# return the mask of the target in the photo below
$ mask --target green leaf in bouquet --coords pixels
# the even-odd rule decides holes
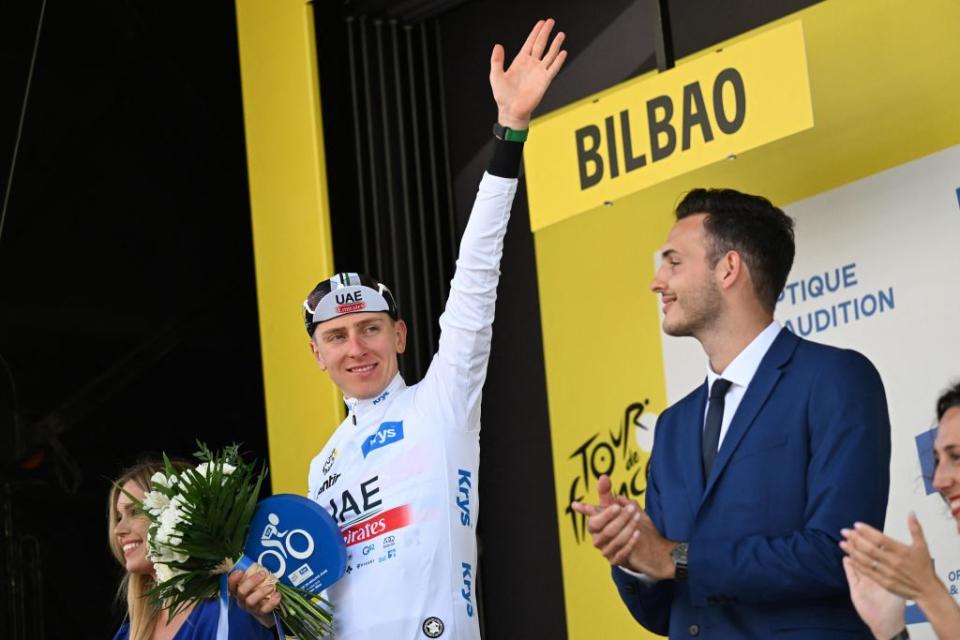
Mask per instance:
[[[261,487],[266,475],[266,469],[261,469],[254,482],[249,476],[252,469],[244,469],[244,485],[238,492],[238,498],[234,504],[234,511],[228,521],[228,532],[232,532],[230,543],[231,548],[236,550],[237,556],[242,550],[243,544],[247,536],[247,531],[254,514],[258,500]]]
[[[209,461],[213,456],[212,452],[209,449],[206,444],[199,440],[196,440],[196,444],[198,445],[198,451],[193,453],[193,456],[202,461]]]

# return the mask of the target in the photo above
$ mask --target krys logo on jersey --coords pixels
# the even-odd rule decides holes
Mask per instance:
[[[472,600],[472,582],[473,584],[472,566],[469,562],[461,562],[462,580],[461,596],[465,603],[466,612],[468,617],[473,617],[474,611]]]
[[[365,440],[361,446],[362,455],[365,459],[372,451],[382,448],[400,441],[404,439],[403,423],[401,420],[396,422],[385,422],[381,424],[376,432]]]
[[[613,493],[637,500],[645,492],[650,453],[653,447],[654,431],[657,416],[647,411],[650,399],[644,401],[629,404],[624,411],[622,422],[617,430],[608,430],[605,435],[599,431],[588,438],[568,456],[575,470],[569,484],[569,502],[594,500],[596,496],[589,493],[594,489],[596,481],[601,475],[608,475],[613,483]],[[566,511],[578,545],[586,538],[586,517],[574,512],[567,503]],[[636,439],[631,440],[631,431]]]
[[[471,519],[470,500],[472,484],[472,475],[470,471],[462,469],[458,469],[457,476],[457,494],[456,501],[460,514],[460,521],[463,527],[468,527],[471,525]]]

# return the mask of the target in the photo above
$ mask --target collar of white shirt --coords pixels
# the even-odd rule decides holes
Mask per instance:
[[[745,389],[753,378],[763,358],[773,343],[782,328],[777,321],[773,321],[748,344],[721,373],[715,373],[707,360],[707,371],[708,393],[715,380],[721,376],[735,385]]]

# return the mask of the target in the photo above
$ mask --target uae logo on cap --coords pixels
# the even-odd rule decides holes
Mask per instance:
[[[335,308],[337,314],[349,313],[363,310],[367,306],[362,297],[362,291],[357,291],[341,294],[335,294],[335,300],[337,304]]]
[[[363,310],[366,306],[367,303],[361,302],[359,303],[341,305],[336,306],[336,312],[339,314],[349,313]]]

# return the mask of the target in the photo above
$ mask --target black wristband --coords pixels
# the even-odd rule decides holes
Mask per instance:
[[[909,640],[910,636],[906,627],[904,627],[899,633],[894,636],[891,640]]]
[[[494,138],[494,154],[488,166],[487,172],[495,176],[514,179],[518,177],[520,172],[524,142],[510,142]]]

